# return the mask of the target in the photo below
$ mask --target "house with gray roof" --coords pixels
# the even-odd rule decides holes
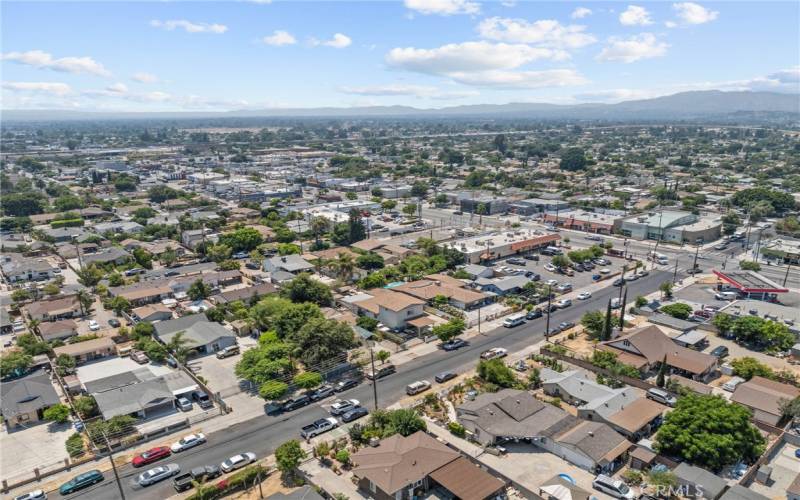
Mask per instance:
[[[266,259],[263,261],[264,270],[268,272],[273,272],[281,270],[297,275],[302,272],[310,272],[314,270],[314,266],[310,263],[298,255],[292,254],[293,255],[277,256]]]
[[[99,410],[105,420],[121,415],[129,415],[138,418],[146,418],[158,412],[174,409],[175,397],[163,379],[159,378],[120,386],[102,392],[98,392],[93,394]]]
[[[26,426],[43,420],[44,411],[50,407],[61,402],[59,397],[55,390],[47,373],[43,370],[39,370],[18,379],[3,381],[0,385],[0,412],[7,430],[19,426]]]
[[[476,282],[480,291],[491,293],[502,296],[520,292],[530,280],[523,276],[508,276],[506,277],[492,280],[484,279],[478,279]]]
[[[218,323],[209,321],[204,314],[195,314],[171,320],[154,323],[155,334],[163,343],[168,344],[177,334],[181,333],[188,342],[184,345],[202,355],[213,353],[230,346],[237,345],[235,334]]]
[[[114,247],[112,246],[95,253],[82,256],[84,267],[93,264],[105,264],[113,262],[115,264],[122,264],[131,259],[131,254],[119,247]]]
[[[727,486],[727,482],[722,478],[702,468],[682,462],[672,471],[680,485],[688,489],[689,496],[703,498],[710,500],[715,500],[720,496]]]

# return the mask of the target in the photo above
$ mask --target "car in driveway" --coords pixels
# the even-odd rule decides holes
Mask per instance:
[[[454,338],[450,340],[441,344],[442,349],[446,351],[452,351],[468,345],[467,341],[459,338]]]
[[[333,387],[328,385],[323,385],[308,395],[312,401],[318,401],[326,398],[335,394],[335,391]]]
[[[176,403],[177,407],[182,411],[191,411],[193,407],[192,403],[188,398],[184,397],[181,397],[177,398]]]
[[[92,470],[78,475],[73,478],[59,487],[59,493],[63,496],[68,495],[74,492],[100,482],[104,480],[104,476],[102,472],[98,470]]]
[[[489,360],[497,358],[501,358],[507,356],[508,353],[506,349],[498,347],[488,349],[480,354],[480,358],[485,360]]]
[[[366,408],[359,406],[341,415],[342,422],[347,423],[357,420],[369,414],[369,412]]]
[[[150,469],[142,473],[137,477],[137,481],[140,486],[148,486],[173,476],[177,475],[180,471],[180,466],[175,463],[168,464]]]
[[[339,393],[345,391],[358,386],[360,382],[356,379],[347,379],[337,382],[334,386],[334,392]]]
[[[350,399],[348,400],[337,400],[331,405],[330,410],[331,415],[336,416],[341,415],[361,405],[357,399]]]
[[[233,456],[226,460],[221,463],[220,466],[221,470],[225,473],[241,468],[255,461],[257,456],[251,452],[247,452],[237,455]]]
[[[282,411],[293,411],[300,408],[309,405],[312,401],[308,394],[303,394],[290,399],[283,403],[282,407]]]
[[[587,291],[583,291],[577,295],[577,299],[580,300],[586,300],[592,297],[592,296],[591,292]]]
[[[450,371],[447,371],[437,374],[434,378],[437,383],[443,383],[457,377],[457,373]]]
[[[728,347],[720,345],[716,347],[708,353],[716,358],[721,359],[728,356],[729,355],[729,351]]]
[[[202,433],[193,433],[195,434],[190,434],[183,437],[176,442],[171,445],[170,449],[172,453],[178,453],[189,449],[202,444],[206,442],[206,436]]]
[[[119,320],[115,318],[112,318],[108,320],[108,323],[111,327],[116,328],[120,327],[121,325],[120,321]]]
[[[135,467],[140,467],[154,462],[167,457],[171,455],[171,451],[169,447],[165,446],[161,446],[159,447],[155,447],[135,456],[132,461],[132,465]]]
[[[88,322],[88,326],[91,331],[97,331],[101,328],[96,320],[91,320]]]

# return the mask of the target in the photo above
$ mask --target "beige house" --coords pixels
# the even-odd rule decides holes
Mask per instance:
[[[62,354],[68,355],[74,359],[77,364],[113,355],[116,353],[115,344],[111,338],[105,337],[65,345],[54,349],[54,355],[57,357]]]
[[[738,385],[730,399],[749,408],[753,411],[753,419],[775,426],[779,424],[783,416],[781,406],[784,401],[790,401],[800,396],[800,389],[791,385],[770,380],[756,375],[748,381]]]
[[[353,303],[360,313],[366,316],[376,319],[388,328],[396,330],[402,330],[406,328],[408,322],[423,315],[423,309],[425,301],[403,293],[382,289],[374,289],[369,291],[370,298]]]

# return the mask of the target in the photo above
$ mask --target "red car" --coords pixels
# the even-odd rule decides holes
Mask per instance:
[[[170,448],[166,446],[153,448],[135,456],[132,461],[133,467],[138,467],[146,465],[171,455],[171,451]]]
[[[708,311],[704,310],[698,310],[693,312],[695,316],[704,318],[709,319],[712,317],[712,313]]]

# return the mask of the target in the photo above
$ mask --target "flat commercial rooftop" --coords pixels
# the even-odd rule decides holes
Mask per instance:
[[[789,290],[773,282],[762,275],[754,271],[723,271],[713,270],[713,273],[722,280],[741,291],[745,293],[787,293]]]

